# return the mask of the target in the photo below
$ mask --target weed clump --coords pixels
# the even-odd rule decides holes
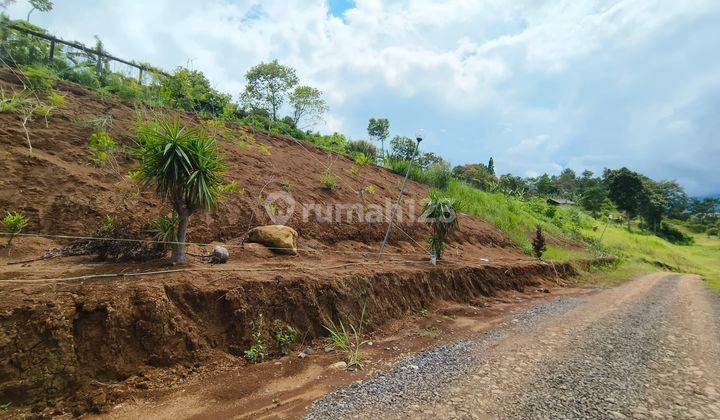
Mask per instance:
[[[252,335],[252,343],[249,349],[245,350],[243,354],[245,359],[252,363],[259,363],[265,360],[268,356],[269,352],[263,338],[263,334],[264,320],[262,314],[259,317]]]
[[[280,320],[276,319],[273,324],[275,341],[281,354],[286,355],[290,353],[292,345],[297,342],[299,335],[299,331],[291,325],[284,326]]]
[[[323,188],[330,191],[336,188],[338,183],[338,177],[328,170],[327,169],[321,178],[320,181]]]
[[[88,141],[88,145],[92,155],[92,160],[98,165],[102,165],[108,162],[113,157],[113,153],[117,147],[117,142],[105,131],[99,131],[92,133]]]
[[[340,320],[337,324],[331,320],[327,321],[325,328],[331,335],[325,340],[336,349],[345,355],[346,362],[348,367],[355,367],[360,368],[364,367],[363,354],[360,348],[369,342],[364,339],[363,326],[365,314],[365,306],[363,306],[357,327],[351,324],[348,329]]]

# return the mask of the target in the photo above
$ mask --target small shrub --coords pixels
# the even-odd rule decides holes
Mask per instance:
[[[257,144],[256,146],[258,151],[262,154],[266,156],[270,156],[271,154],[271,147],[267,145],[263,144]]]
[[[113,152],[116,148],[117,144],[110,136],[107,132],[103,131],[93,132],[89,139],[88,145],[92,154],[92,159],[96,164],[101,165],[107,162]]]
[[[45,67],[33,66],[23,67],[22,71],[27,83],[27,88],[36,92],[48,92],[52,90],[54,84],[57,79],[57,75],[47,68]]]
[[[292,187],[290,181],[286,179],[282,179],[284,180],[281,180],[280,185],[283,190],[289,193],[292,191]]]
[[[261,314],[255,326],[255,329],[252,334],[252,343],[249,349],[243,353],[245,359],[252,363],[259,363],[265,360],[268,355],[268,349],[263,339],[263,330],[264,324],[263,317]]]
[[[448,162],[439,162],[431,165],[425,172],[425,183],[431,186],[445,191],[448,187],[452,178],[452,171]]]
[[[21,232],[23,228],[27,226],[28,221],[24,214],[20,212],[7,212],[6,216],[2,219],[3,226],[6,232],[11,234],[10,235],[6,246],[9,248],[14,237]]]
[[[553,218],[556,216],[557,212],[557,208],[553,206],[548,206],[545,211],[545,215],[549,218]]]
[[[543,253],[547,250],[546,244],[545,242],[545,238],[542,232],[542,228],[538,225],[536,228],[535,237],[532,242],[534,255],[538,258],[541,258]]]
[[[102,222],[100,229],[101,232],[108,232],[112,230],[115,226],[116,218],[116,216],[108,214],[109,215],[106,215]]]
[[[428,244],[431,251],[435,253],[437,259],[440,259],[446,243],[448,242],[450,234],[458,227],[458,223],[456,215],[455,203],[452,199],[439,196],[435,192],[431,192],[424,209],[423,215],[430,224],[432,229],[432,234],[428,239]]]
[[[5,94],[4,90],[0,89],[0,112],[20,113],[24,113],[24,110],[30,108],[31,110],[34,106],[33,101],[25,91],[12,92],[9,96]]]
[[[65,96],[62,95],[56,91],[52,91],[48,96],[48,101],[53,107],[58,108],[63,108],[65,105]]]
[[[373,144],[367,141],[363,140],[358,140],[356,141],[351,141],[347,142],[346,150],[350,155],[361,154],[369,158],[371,162],[375,161],[379,155],[379,151],[377,147]]]
[[[118,74],[110,74],[105,81],[106,86],[103,87],[102,90],[109,93],[117,95],[121,100],[128,101],[138,100],[141,94],[141,89],[137,82],[133,79],[128,78]]]
[[[357,329],[352,323],[348,329],[340,320],[337,324],[331,320],[326,322],[325,328],[330,334],[326,342],[345,355],[347,366],[361,368],[364,366],[363,355],[361,347],[368,343],[364,338],[363,331],[363,327],[365,312],[365,306],[363,305]]]
[[[244,195],[244,190],[239,187],[238,181],[233,180],[232,182],[220,184],[217,188],[218,190],[218,194],[222,196],[226,196],[235,193],[239,193],[240,196]]]
[[[87,68],[83,68],[78,70],[68,69],[65,70],[60,74],[63,79],[71,81],[82,85],[89,88],[95,89],[99,89],[101,85],[101,82],[96,73],[93,69]]]
[[[299,339],[299,331],[290,325],[283,326],[282,322],[277,319],[274,322],[274,336],[278,349],[283,355],[287,355],[290,353],[292,345]]]
[[[328,190],[332,190],[336,188],[338,183],[338,177],[333,174],[330,170],[326,170],[326,171],[321,178],[320,181],[324,189]]]
[[[173,243],[178,242],[177,233],[178,217],[173,211],[172,213],[160,217],[151,223],[151,229],[155,240],[163,243],[168,249]]]
[[[354,175],[358,175],[363,167],[368,164],[372,162],[372,160],[364,154],[362,153],[357,153],[355,156],[354,160],[355,162],[351,169],[351,173]]]

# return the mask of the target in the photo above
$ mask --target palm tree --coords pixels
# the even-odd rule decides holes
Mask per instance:
[[[215,140],[204,135],[195,129],[182,126],[179,119],[150,122],[140,126],[138,130],[138,156],[140,160],[139,171],[146,186],[155,185],[156,192],[164,202],[170,202],[177,217],[177,240],[172,247],[172,263],[182,264],[186,263],[185,243],[189,216],[197,210],[205,210],[213,208],[217,202],[221,181],[220,176],[225,168],[219,156]]]

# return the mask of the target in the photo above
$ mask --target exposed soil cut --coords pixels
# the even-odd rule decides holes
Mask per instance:
[[[170,376],[209,368],[222,359],[244,364],[241,354],[249,345],[252,329],[261,314],[268,324],[277,318],[302,330],[307,341],[326,335],[323,320],[352,320],[366,304],[369,329],[442,300],[466,302],[504,290],[522,291],[529,286],[547,287],[575,273],[571,266],[543,263],[522,254],[503,233],[487,223],[463,215],[443,263],[430,266],[424,247],[429,228],[408,218],[409,213],[420,214],[420,200],[427,195],[427,187],[410,181],[404,202],[404,216],[394,233],[387,255],[379,263],[375,255],[387,224],[381,218],[376,222],[354,218],[326,220],[313,214],[304,219],[301,205],[357,204],[361,210],[375,205],[390,208],[403,179],[388,170],[371,165],[356,169],[352,160],[288,138],[233,126],[234,133],[252,141],[219,143],[228,166],[227,181],[236,181],[242,190],[230,196],[213,212],[192,216],[190,228],[191,252],[198,254],[208,250],[206,244],[221,243],[230,250],[231,262],[216,267],[196,259],[179,272],[160,260],[138,263],[101,263],[88,256],[37,259],[44,251],[70,243],[69,238],[24,236],[14,239],[12,253],[0,252],[0,401],[44,413],[100,411],[125,396],[112,384],[142,385],[145,373],[159,370]],[[78,122],[89,117],[112,116],[111,135],[126,148],[132,145],[136,111],[130,105],[88,91],[74,84],[59,81],[55,87],[66,96],[66,107],[55,111],[47,123],[38,117],[27,126],[34,152],[30,153],[18,115],[2,113],[0,121],[0,211],[23,211],[31,221],[25,232],[42,235],[92,236],[108,214],[128,226],[128,236],[170,208],[125,177],[134,164],[126,154],[119,154],[116,169],[94,165],[86,142],[93,130]],[[268,194],[282,192],[291,194],[298,206],[287,224],[300,233],[299,257],[276,256],[261,247],[244,246],[240,240],[250,228],[272,222],[263,205]],[[16,76],[8,69],[0,69],[0,87],[7,92],[22,88]],[[319,179],[327,170],[339,177],[338,187],[331,191],[323,189]],[[182,114],[186,123],[198,123],[196,117]],[[360,193],[369,185],[374,185],[375,193]],[[96,274],[125,276],[82,278]]]

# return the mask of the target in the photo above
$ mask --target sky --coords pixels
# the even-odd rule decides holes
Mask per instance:
[[[318,129],[323,132],[341,132],[354,139],[367,138],[367,120],[372,117],[388,117],[392,133],[413,137],[418,128],[427,131],[422,149],[440,154],[454,165],[494,160],[497,172],[531,176],[571,168],[577,172],[625,166],[656,179],[677,179],[691,195],[719,194],[720,190],[720,0],[451,0],[443,1],[315,0],[152,0],[60,0],[51,13],[33,13],[31,20],[57,36],[92,44],[97,34],[112,54],[149,63],[168,70],[182,65],[203,71],[218,89],[238,97],[244,86],[244,72],[257,63],[274,59],[297,69],[301,82],[322,89],[330,109]],[[29,6],[24,0],[19,0],[7,10],[12,18],[24,18]]]

